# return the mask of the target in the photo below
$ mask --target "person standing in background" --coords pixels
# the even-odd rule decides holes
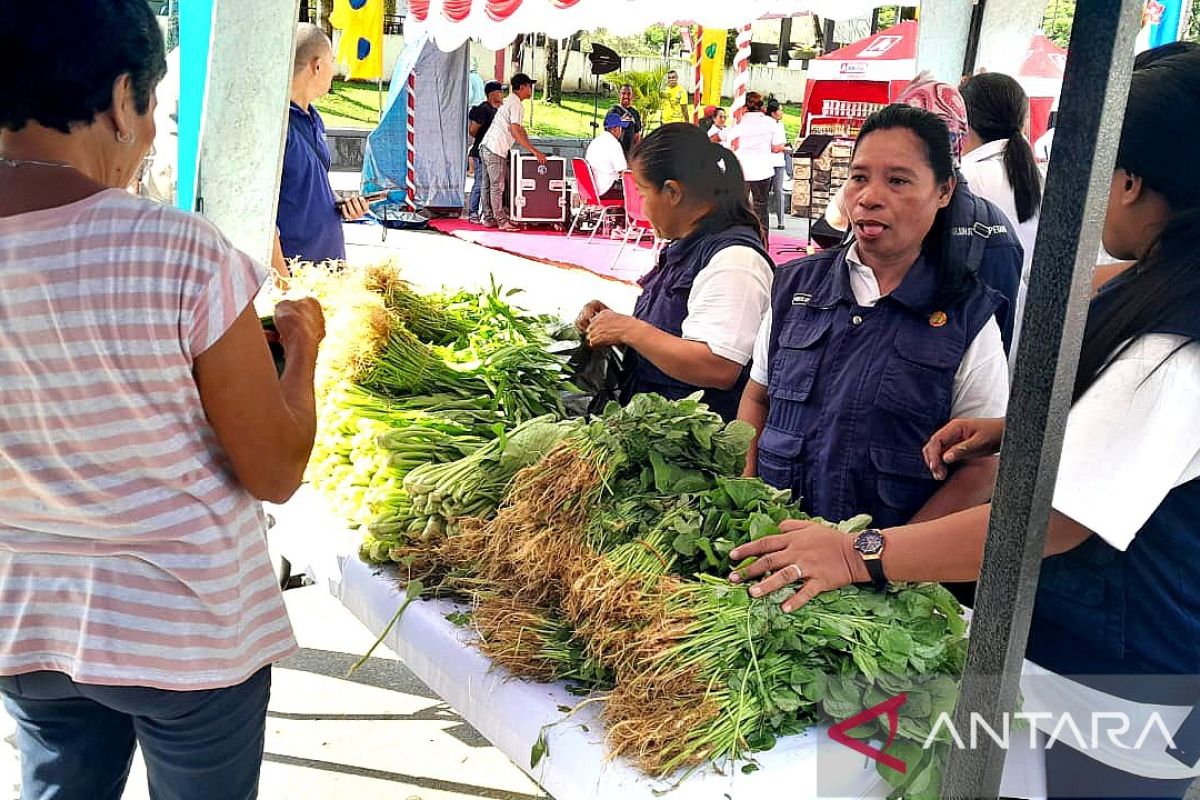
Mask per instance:
[[[1024,91],[1012,77],[999,73],[983,73],[970,78],[960,90],[967,109],[968,131],[964,141],[960,169],[973,193],[994,203],[1008,218],[1023,248],[1022,271],[1015,301],[1013,330],[1009,352],[1014,352],[1019,336],[1038,226],[1042,195],[1042,176],[1029,143],[1023,133],[1028,116],[1029,103]]]
[[[487,191],[483,195],[480,215],[487,227],[496,227],[504,231],[515,231],[519,230],[511,221],[503,202],[507,182],[509,163],[509,152],[515,142],[527,150],[541,163],[545,163],[547,157],[531,143],[523,125],[524,111],[523,101],[532,97],[535,80],[524,73],[518,73],[511,78],[510,94],[497,111],[490,128],[480,143],[480,156],[487,175]]]
[[[481,196],[486,184],[486,174],[479,151],[480,145],[491,126],[498,109],[502,103],[502,84],[497,81],[489,81],[484,86],[484,100],[471,109],[468,116],[468,135],[474,138],[468,155],[473,168],[473,177],[472,188],[468,204],[468,215],[470,222],[481,223],[480,208]]]
[[[663,104],[661,112],[661,121],[663,125],[675,122],[689,122],[687,91],[678,83],[678,73],[674,70],[670,70],[666,76],[667,85],[662,94]]]
[[[766,105],[766,115],[776,121],[785,143],[784,149],[776,151],[772,149],[772,161],[774,169],[771,190],[774,195],[774,208],[776,212],[778,221],[777,229],[784,230],[784,216],[786,212],[786,200],[784,192],[784,181],[788,173],[787,165],[790,161],[790,157],[787,151],[787,139],[782,120],[783,116],[782,108],[778,100],[774,98],[769,98]]]
[[[764,99],[760,93],[752,91],[746,95],[745,106],[746,112],[729,135],[733,142],[733,149],[739,159],[749,191],[753,200],[753,209],[759,221],[766,241],[769,227],[768,197],[775,174],[774,165],[774,153],[782,153],[786,145],[786,136],[776,121],[764,113]]]
[[[630,125],[625,130],[621,139],[622,147],[628,157],[633,147],[640,142],[643,129],[643,125],[640,113],[633,105],[633,89],[631,84],[626,83],[619,88],[619,104],[612,110],[617,110],[624,116],[629,117]]]
[[[334,56],[330,40],[318,26],[308,23],[299,23],[295,40],[295,58],[290,97],[288,128],[283,160],[277,218],[277,237],[271,265],[282,274],[288,274],[287,261],[294,259],[317,262],[346,259],[346,251],[341,222],[359,219],[368,212],[368,205],[360,195],[340,201],[334,194],[329,181],[331,158],[324,136],[326,126],[312,102],[330,92],[335,71]]]

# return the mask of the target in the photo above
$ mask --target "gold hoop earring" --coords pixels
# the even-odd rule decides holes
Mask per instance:
[[[131,145],[135,138],[133,133],[129,131],[119,131],[116,136],[117,141],[123,145]]]

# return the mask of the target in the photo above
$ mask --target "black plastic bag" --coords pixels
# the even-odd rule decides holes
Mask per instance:
[[[572,381],[581,391],[565,395],[563,399],[569,416],[586,416],[599,414],[609,401],[620,401],[620,388],[622,365],[622,354],[617,348],[607,347],[592,349],[585,343],[580,343],[572,352],[568,362],[568,367]]]

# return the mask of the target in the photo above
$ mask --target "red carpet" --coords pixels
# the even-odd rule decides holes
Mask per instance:
[[[634,283],[655,265],[651,249],[652,237],[646,236],[641,247],[628,244],[618,258],[620,242],[597,238],[589,243],[586,234],[577,234],[568,239],[565,233],[542,229],[505,233],[455,218],[432,220],[430,225],[438,231],[493,249],[556,265],[585,269],[607,278]],[[784,263],[804,255],[805,239],[786,236],[772,230],[769,251],[776,263]]]

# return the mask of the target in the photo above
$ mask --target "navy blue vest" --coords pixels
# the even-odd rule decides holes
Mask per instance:
[[[924,257],[919,258],[898,288],[872,308],[858,306],[851,289],[844,248],[838,248],[778,267],[773,288],[773,318],[769,355],[769,413],[758,443],[758,473],[769,485],[791,490],[808,513],[837,521],[862,513],[871,514],[878,528],[906,524],[938,488],[920,452],[931,434],[950,419],[955,375],[966,349],[997,309],[999,300],[994,291],[978,283],[967,298],[949,307],[938,307],[935,269]]]
[[[1048,558],[1043,562],[1026,654],[1033,661],[1057,673],[1074,676],[1103,675],[1200,675],[1200,480],[1194,480],[1170,491],[1124,553],[1117,550],[1095,535],[1071,551]],[[1149,332],[1178,334],[1200,340],[1200,307],[1188,308]],[[1120,277],[1091,303],[1089,324],[1110,304],[1119,301]],[[1147,696],[1147,688],[1128,681],[1114,692],[1145,702],[1176,702],[1173,698]],[[1200,700],[1200,688],[1194,688],[1189,702]]]
[[[773,264],[757,233],[750,226],[738,225],[718,232],[703,231],[672,243],[661,252],[657,266],[639,282],[644,290],[636,302],[633,316],[677,337],[681,335],[691,289],[696,277],[719,251],[731,246],[745,246],[757,250],[769,264]],[[654,392],[673,400],[688,396],[701,388],[673,379],[628,347],[625,357],[622,385],[622,396],[626,403],[634,394]],[[735,420],[742,391],[748,379],[749,369],[745,366],[735,385],[729,389],[704,389],[704,400],[712,410],[726,420]]]

